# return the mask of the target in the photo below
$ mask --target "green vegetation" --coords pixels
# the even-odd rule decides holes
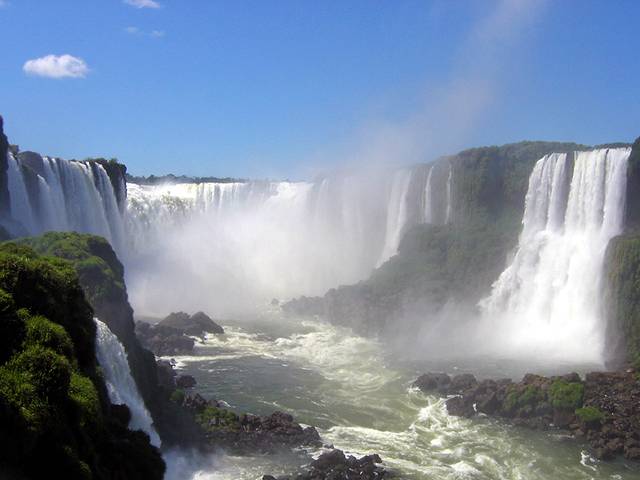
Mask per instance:
[[[533,385],[527,385],[523,390],[519,390],[514,386],[511,387],[504,402],[504,408],[510,411],[528,406],[533,407],[538,403],[545,400],[546,396],[543,390],[537,386]]]
[[[584,386],[582,383],[572,382],[568,382],[561,380],[554,381],[549,389],[549,399],[553,407],[557,409],[568,410],[574,410],[582,405],[584,393]]]
[[[231,411],[210,406],[207,406],[202,412],[196,415],[196,422],[202,426],[206,430],[223,429],[231,429],[235,430],[240,429],[239,417]]]
[[[626,207],[625,210],[625,225],[628,231],[630,230],[636,232],[640,231],[640,137],[635,140],[632,146],[632,150],[628,162]]]
[[[171,393],[170,398],[171,401],[179,405],[183,405],[181,404],[183,403],[185,398],[185,394],[184,390],[178,388]]]
[[[604,413],[597,408],[592,406],[585,406],[587,407],[582,407],[575,410],[576,416],[583,422],[589,424],[600,423],[605,417]]]
[[[29,316],[25,309],[20,312],[24,320],[26,327],[25,345],[30,346],[41,345],[52,350],[56,353],[65,357],[69,361],[74,361],[75,357],[73,345],[71,339],[63,327],[48,320],[44,317],[39,315],[33,316]]]
[[[134,176],[127,173],[126,178],[127,182],[129,182],[141,185],[154,185],[166,183],[243,183],[247,181],[247,179],[227,177],[190,177],[183,175],[178,175],[171,174],[156,176],[157,175],[143,176]]]
[[[124,275],[124,270],[108,242],[101,237],[85,234],[62,232],[50,232],[38,237],[17,240],[22,245],[27,245],[40,254],[69,260],[71,265],[75,270],[88,300],[91,305],[95,305],[113,300],[119,300],[125,294]]]
[[[614,238],[609,243],[605,257],[605,270],[606,280],[605,301],[608,318],[607,327],[607,349],[608,361],[612,366],[619,367],[626,363],[630,363],[640,372],[640,235],[626,235]]]
[[[59,258],[40,255],[26,244],[32,243],[48,253],[62,251],[69,255],[78,255],[73,246],[92,239],[74,234],[55,235],[0,244],[0,426],[0,463],[28,478],[50,477],[72,479],[142,478],[161,479],[164,472],[164,464],[157,449],[150,445],[148,436],[142,432],[132,432],[113,420],[104,382],[98,372],[95,354],[95,327],[92,309],[84,295],[73,264]],[[47,239],[61,241],[48,243]]]

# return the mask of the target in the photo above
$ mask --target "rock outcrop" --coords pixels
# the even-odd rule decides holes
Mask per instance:
[[[392,478],[392,474],[381,465],[382,459],[376,454],[367,455],[360,458],[357,458],[351,455],[347,456],[340,449],[332,449],[321,454],[318,459],[314,460],[302,471],[293,476],[284,476],[274,477],[270,475],[264,475],[261,480],[375,480],[387,478]]]
[[[154,354],[143,348],[135,334],[132,308],[129,304],[124,279],[124,269],[108,242],[102,238],[90,235],[73,233],[51,232],[39,237],[21,239],[20,242],[29,246],[41,254],[67,259],[74,267],[85,295],[97,317],[107,325],[123,345],[127,353],[132,375],[140,391],[142,397],[154,421],[155,426],[165,446],[194,444],[198,442],[197,428],[186,414],[181,413],[178,407],[170,401],[171,389],[164,388],[159,381],[158,370]]]
[[[477,381],[472,375],[460,375],[452,377],[441,373],[428,373],[418,378],[414,385],[426,393],[435,393],[449,397],[446,402],[448,413],[458,416],[471,417],[479,413],[504,418],[517,425],[543,430],[557,428],[569,430],[577,438],[588,442],[595,456],[602,459],[609,459],[621,454],[629,459],[640,460],[640,384],[636,373],[631,372],[594,372],[587,374],[584,380],[575,373],[562,376],[550,377],[528,374],[520,382],[514,383],[510,379]]]
[[[280,450],[307,446],[316,448],[321,446],[319,434],[314,427],[305,427],[295,422],[291,415],[281,412],[275,412],[269,415],[263,416],[244,414],[239,415],[229,409],[225,403],[212,399],[208,400],[197,393],[185,393],[181,390],[176,390],[172,400],[190,411],[204,432],[208,445],[215,449],[219,448],[239,454],[272,453]]]
[[[7,172],[8,168],[8,161],[7,154],[8,156],[9,143],[7,137],[4,132],[4,121],[1,115],[0,117],[0,219],[4,216],[8,216],[10,212],[10,198],[8,186],[8,176]]]
[[[57,478],[82,479],[145,478],[159,480],[163,478],[165,466],[158,449],[152,445],[146,432],[128,430],[131,415],[127,407],[112,405],[102,376],[99,372],[95,352],[96,327],[93,318],[93,311],[80,284],[74,265],[62,259],[39,255],[33,248],[16,243],[0,244],[0,427],[0,478]]]
[[[212,320],[209,316],[202,312],[198,312],[192,315],[182,312],[174,312],[158,323],[152,324],[140,321],[136,323],[136,333],[145,348],[150,349],[156,356],[169,356],[189,353],[193,350],[195,343],[194,336],[203,338],[208,334],[224,334],[224,329]]]

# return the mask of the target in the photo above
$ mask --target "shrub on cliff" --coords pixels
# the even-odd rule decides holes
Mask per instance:
[[[626,235],[612,238],[607,248],[604,267],[606,283],[605,294],[605,305],[607,314],[606,347],[605,351],[608,363],[611,367],[618,368],[628,362],[640,371],[640,235]]]
[[[584,386],[582,383],[572,382],[568,382],[561,380],[555,380],[550,387],[548,395],[552,406],[557,409],[568,410],[572,411],[582,406],[584,392]]]
[[[107,479],[116,478],[138,478],[161,479],[164,472],[164,464],[158,450],[150,444],[148,436],[142,432],[132,432],[112,420],[105,384],[98,372],[95,354],[95,327],[92,310],[84,296],[73,265],[61,259],[39,256],[32,248],[15,243],[0,244],[0,445],[0,476],[8,467],[12,474],[27,478]]]
[[[81,367],[91,367],[95,362],[95,334],[96,328],[92,318],[92,310],[85,298],[74,270],[69,263],[58,259],[40,257],[30,248],[10,242],[0,245],[0,288],[11,295],[18,308],[27,308],[32,315],[40,315],[64,327],[74,344],[78,361]]]
[[[604,413],[597,408],[592,406],[588,406],[586,407],[582,407],[575,410],[575,415],[583,422],[587,424],[596,424],[601,422],[605,417]]]

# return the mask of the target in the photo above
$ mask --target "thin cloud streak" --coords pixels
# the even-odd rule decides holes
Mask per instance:
[[[125,4],[132,6],[139,9],[146,8],[151,8],[155,9],[160,8],[160,4],[154,0],[123,0]]]

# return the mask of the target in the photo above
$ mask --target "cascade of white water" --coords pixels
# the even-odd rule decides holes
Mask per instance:
[[[309,294],[321,294],[335,285],[355,282],[367,277],[373,268],[395,252],[409,220],[407,205],[411,168],[391,173],[387,171],[364,175],[350,173],[320,178],[315,182],[263,182],[144,185],[128,184],[127,238],[137,257],[129,264],[131,295],[139,308],[164,308],[162,304],[173,300],[202,302],[203,296],[193,291],[167,291],[167,286],[159,284],[165,274],[178,278],[193,278],[208,291],[216,291],[227,303],[244,291],[249,296],[236,304]],[[420,213],[422,197],[415,194],[415,204],[410,211]],[[222,302],[210,305],[201,305],[201,309],[219,307]],[[185,259],[184,251],[190,251],[195,260]],[[420,215],[415,215],[415,222],[421,221]]]
[[[452,187],[453,169],[451,164],[449,164],[449,169],[447,178],[446,189],[446,207],[445,220],[445,224],[449,224],[451,222],[452,212]]]
[[[427,224],[433,223],[433,187],[432,183],[433,181],[433,171],[435,169],[431,166],[427,175],[424,192],[423,199],[423,222]]]
[[[622,231],[625,199],[627,163],[630,152],[628,148],[598,150],[576,153],[570,185],[567,176],[569,171],[567,154],[550,154],[538,161],[530,177],[523,221],[523,228],[515,257],[493,286],[491,295],[480,303],[487,317],[501,325],[494,330],[513,351],[529,350],[533,354],[546,354],[597,362],[601,360],[603,325],[600,317],[601,279],[602,264],[608,240]]]
[[[129,407],[131,414],[130,428],[134,430],[142,430],[148,434],[153,445],[160,446],[160,439],[153,425],[152,419],[147,409],[131,374],[127,356],[123,346],[105,323],[96,318],[95,322],[97,327],[96,340],[96,355],[103,372],[110,400],[114,404],[125,404]]]
[[[102,165],[42,157],[41,174],[29,169],[30,174],[37,182],[32,188],[35,192],[30,195],[22,168],[20,160],[9,153],[9,188],[12,218],[21,223],[26,231],[17,233],[36,235],[48,230],[67,231],[76,231],[100,235],[108,239],[116,250],[122,253],[125,237],[123,212],[120,211],[113,186],[106,171]]]
[[[377,263],[378,266],[385,262],[388,258],[395,254],[399,245],[406,224],[407,216],[407,196],[411,179],[411,170],[403,169],[395,173],[391,187],[389,197],[386,220],[386,230],[384,247]]]
[[[11,215],[14,219],[18,219],[29,232],[35,229],[36,221],[24,178],[19,164],[16,158],[10,153],[8,153],[8,185],[10,197]]]

